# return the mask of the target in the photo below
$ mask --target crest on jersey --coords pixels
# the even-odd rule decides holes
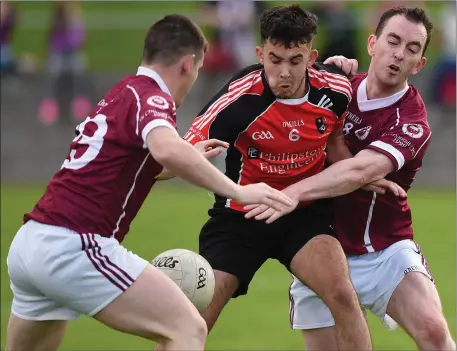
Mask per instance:
[[[164,109],[164,110],[169,108],[169,104],[167,100],[164,97],[156,95],[154,96],[152,96],[147,99],[147,104],[148,104],[159,109]]]
[[[417,124],[404,124],[402,128],[403,133],[413,138],[417,139],[423,136],[423,128],[421,125]]]
[[[327,128],[327,127],[324,122],[324,117],[320,117],[315,120],[315,121],[317,129],[320,132],[318,133],[324,134],[326,132]]]
[[[359,140],[365,140],[369,134],[372,128],[372,126],[366,126],[368,127],[364,127],[355,131],[354,134],[356,135]]]

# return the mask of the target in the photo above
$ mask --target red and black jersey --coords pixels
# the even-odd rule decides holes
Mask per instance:
[[[321,171],[324,166],[327,141],[330,134],[342,127],[344,115],[352,96],[351,84],[345,76],[332,66],[315,64],[308,71],[304,78],[308,87],[306,96],[298,99],[278,99],[270,89],[262,65],[255,65],[247,67],[233,77],[204,108],[192,124],[184,139],[193,144],[213,137],[230,143],[226,158],[226,175],[235,182],[242,185],[263,182],[279,190]],[[217,196],[215,207],[228,207],[243,212],[243,206],[231,200]]]

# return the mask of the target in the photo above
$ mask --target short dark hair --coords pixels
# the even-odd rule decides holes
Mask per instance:
[[[164,17],[156,22],[149,28],[144,41],[143,60],[146,64],[150,64],[154,62],[159,62],[167,66],[174,64],[185,55],[195,54],[198,59],[208,50],[208,44],[206,38],[199,27],[195,23],[185,16],[177,14],[172,14]]]
[[[261,40],[264,42],[268,40],[274,45],[281,44],[288,48],[302,44],[306,44],[311,43],[312,39],[317,33],[317,16],[304,10],[299,5],[292,5],[288,6],[280,6],[269,9],[262,13],[260,21]]]
[[[380,36],[388,21],[393,17],[399,15],[404,16],[408,20],[414,23],[419,24],[423,24],[426,30],[427,36],[424,48],[423,49],[422,55],[424,55],[432,37],[433,24],[424,9],[416,7],[417,8],[409,8],[402,6],[389,9],[382,14],[378,24],[375,31],[375,35],[378,37]]]

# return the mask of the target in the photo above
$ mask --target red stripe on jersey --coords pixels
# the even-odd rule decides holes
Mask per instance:
[[[348,79],[342,76],[337,74],[333,74],[325,71],[318,71],[309,67],[308,71],[308,75],[313,81],[316,87],[321,88],[329,88],[335,91],[343,94],[347,96],[351,101],[352,95],[352,89],[351,84]]]
[[[334,91],[345,95],[349,100],[350,101],[352,97],[352,89],[345,86],[339,83],[335,83],[331,82],[323,76],[315,75],[312,73],[308,73],[308,75],[313,85],[317,87],[319,89],[324,88],[328,88]]]
[[[203,118],[191,124],[201,131],[209,122],[215,119],[218,113],[235,101],[245,92],[252,86],[261,79],[259,70],[258,75],[250,75],[235,85],[231,85],[227,93],[223,95],[203,114]]]
[[[209,119],[213,112],[228,98],[229,98],[238,92],[244,87],[247,82],[252,82],[252,78],[256,76],[261,70],[257,70],[246,75],[230,83],[227,93],[224,94],[220,97],[201,115],[196,117],[192,124],[194,126],[201,124],[205,120]],[[198,126],[197,129],[201,129]]]
[[[244,94],[248,93],[252,87],[261,81],[261,70],[259,70],[251,73],[244,77],[232,82],[229,86],[228,92],[224,94],[211,105],[206,112],[196,119],[191,125],[197,130],[204,131],[208,131],[212,123],[220,112],[234,102]],[[184,137],[185,140],[191,142],[195,135],[195,134],[188,132]]]

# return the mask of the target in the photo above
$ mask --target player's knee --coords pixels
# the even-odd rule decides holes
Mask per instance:
[[[417,322],[416,336],[415,337],[420,344],[424,344],[433,345],[435,349],[444,349],[448,343],[449,334],[447,325],[445,320],[441,313],[437,309],[433,309],[426,312],[421,315]]]
[[[332,311],[333,315],[339,311],[343,312],[353,308],[359,308],[358,299],[355,291],[351,282],[348,278],[343,277],[333,282],[332,286],[327,289],[326,296],[322,296],[322,298],[327,304]]]
[[[204,319],[198,314],[189,319],[189,321],[185,323],[180,323],[179,327],[173,334],[172,339],[177,340],[179,339],[189,341],[193,345],[199,344],[204,345],[207,337],[208,333],[207,325]]]

